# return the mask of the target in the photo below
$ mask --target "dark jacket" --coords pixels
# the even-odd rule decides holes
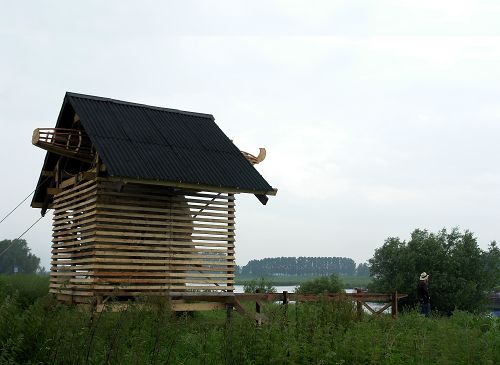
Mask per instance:
[[[420,303],[425,304],[429,303],[430,297],[429,298],[428,284],[425,280],[420,280],[417,286],[417,295],[420,302]]]

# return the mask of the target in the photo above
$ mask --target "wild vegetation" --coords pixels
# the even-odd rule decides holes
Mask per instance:
[[[330,276],[317,278],[301,283],[297,288],[296,292],[303,294],[320,294],[325,292],[330,293],[338,293],[342,291],[344,286],[342,282],[337,275],[331,274]]]
[[[0,275],[0,298],[4,299],[8,297],[15,298],[18,306],[23,309],[28,307],[34,303],[37,299],[45,296],[48,294],[49,282],[49,275],[30,275],[20,274],[18,275]]]
[[[416,287],[420,273],[425,271],[430,274],[430,292],[432,309],[446,313],[450,313],[456,309],[477,312],[483,311],[488,299],[488,293],[500,285],[500,251],[495,242],[491,243],[486,251],[481,250],[473,233],[467,231],[461,232],[456,228],[449,232],[444,229],[436,233],[417,229],[411,235],[411,239],[407,242],[395,237],[388,238],[382,246],[376,250],[373,258],[369,260],[372,274],[374,278],[373,283],[369,287],[371,291],[388,292],[397,291],[408,294],[408,298],[402,303],[410,307],[417,303],[416,292]]]
[[[228,323],[224,311],[181,315],[176,315],[168,310],[168,303],[157,299],[146,301],[144,306],[133,306],[127,311],[116,313],[109,312],[93,313],[87,310],[58,304],[48,296],[22,298],[31,290],[12,291],[13,285],[6,285],[0,295],[0,364],[247,364],[500,364],[500,319],[456,311],[453,316],[425,318],[412,311],[393,320],[390,316],[374,317],[366,315],[359,321],[349,302],[330,302],[290,304],[286,313],[282,305],[270,304],[263,308],[267,319],[261,327],[257,327],[253,318],[234,314]],[[16,282],[19,289],[24,285],[20,282]],[[3,284],[12,278],[3,279]]]
[[[295,292],[303,294],[320,294],[325,292],[332,293],[337,293],[342,291],[344,287],[344,283],[336,274],[332,274],[328,277],[324,276],[302,281],[296,288]],[[244,286],[244,293],[254,293],[258,292],[263,293],[275,293],[276,291],[271,281],[263,277],[248,281]]]
[[[277,304],[264,304],[265,320],[263,326],[256,326],[253,316],[240,316],[234,313],[228,322],[225,311],[178,315],[171,312],[167,300],[151,298],[132,304],[127,311],[94,313],[88,309],[58,304],[48,293],[48,277],[33,275],[0,275],[0,364],[309,364],[500,364],[500,319],[480,313],[484,293],[499,284],[500,252],[493,242],[487,251],[480,250],[471,232],[443,231],[436,233],[416,230],[408,243],[391,237],[376,252],[370,263],[375,278],[371,289],[386,292],[395,289],[410,295],[406,311],[395,320],[385,315],[356,317],[352,302],[291,303],[287,307]],[[443,316],[436,312],[429,318],[421,317],[415,308],[414,288],[420,271],[431,272],[431,298],[434,308],[451,315]],[[299,292],[314,293],[340,291],[342,278],[332,275],[301,282]],[[250,292],[257,289],[272,290],[272,284],[264,278],[247,287]],[[251,314],[252,303],[247,304]]]
[[[270,281],[265,279],[266,278],[262,277],[260,278],[251,280],[245,283],[243,289],[245,293],[275,293],[276,289]]]

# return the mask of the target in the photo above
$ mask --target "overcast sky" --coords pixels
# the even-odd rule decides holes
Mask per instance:
[[[500,1],[382,1],[269,1],[0,1],[0,149],[2,166],[0,219],[34,189],[46,152],[31,145],[31,132],[37,127],[54,127],[66,90],[165,107],[213,114],[220,128],[242,149],[256,154],[259,147],[266,147],[269,156],[257,168],[279,193],[263,207],[255,197],[240,195],[237,200],[237,264],[245,264],[249,259],[280,256],[349,256],[357,262],[368,260],[389,235],[407,239],[414,228],[425,228],[433,231],[456,226],[474,231],[483,250],[491,240],[500,240]],[[25,236],[33,252],[49,267],[52,215],[48,215]],[[18,237],[40,214],[27,203],[0,225],[0,239]]]

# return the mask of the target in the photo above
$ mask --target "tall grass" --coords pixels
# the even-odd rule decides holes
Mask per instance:
[[[500,319],[458,312],[451,317],[439,317],[425,318],[414,312],[401,315],[395,320],[387,316],[378,317],[366,316],[358,320],[349,302],[330,302],[289,304],[287,312],[282,305],[268,304],[263,308],[267,319],[261,327],[256,326],[253,318],[235,315],[227,322],[224,311],[199,313],[192,315],[178,315],[169,311],[167,302],[155,299],[120,313],[104,312],[95,314],[87,310],[59,304],[48,296],[42,296],[26,307],[19,302],[19,292],[14,292],[0,297],[0,364],[395,364],[500,364]]]
[[[22,307],[24,308],[35,302],[35,300],[48,294],[49,282],[49,276],[30,275],[24,274],[20,274],[16,275],[0,275],[0,298],[16,294],[17,302]]]

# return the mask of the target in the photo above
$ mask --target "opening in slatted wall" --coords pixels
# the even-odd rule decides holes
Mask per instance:
[[[96,225],[96,218],[97,186],[95,181],[90,181],[67,189],[54,197],[54,203],[52,251],[50,292],[59,295],[60,299],[73,300],[83,297],[88,297],[92,296],[91,286],[94,280],[90,264],[94,257],[94,236]]]

